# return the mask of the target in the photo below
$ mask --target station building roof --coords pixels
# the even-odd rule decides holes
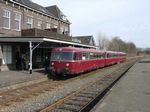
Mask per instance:
[[[64,22],[66,22],[70,24],[71,24],[68,19],[64,20],[65,19],[60,18],[54,14],[62,15],[60,14],[63,14],[64,15],[60,9],[56,6],[54,7],[55,6],[44,7],[36,3],[35,3],[31,0],[7,0],[11,2],[19,5],[27,8],[33,10],[37,12],[39,12],[43,14],[47,14],[45,15],[50,16],[56,19],[58,19]],[[52,9],[54,10],[49,10]],[[59,13],[54,13],[57,12]],[[0,2],[2,2],[1,0]]]
[[[87,36],[78,36],[72,37],[72,40],[76,42],[78,42],[84,44],[91,45],[95,46],[94,37],[91,35]]]

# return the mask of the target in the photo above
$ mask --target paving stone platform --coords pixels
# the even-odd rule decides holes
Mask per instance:
[[[126,74],[126,75],[122,77],[122,78],[111,90],[99,104],[98,103],[92,111],[93,112],[150,112],[150,58],[145,58],[135,64]]]
[[[34,70],[32,74],[29,74],[29,71],[0,71],[0,91],[3,90],[10,89],[14,89],[18,87],[22,87],[21,86],[35,83],[40,82],[46,80],[47,80],[47,76],[43,73],[43,70]]]

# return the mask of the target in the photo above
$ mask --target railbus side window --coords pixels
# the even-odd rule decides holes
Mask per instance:
[[[98,59],[98,54],[95,53],[94,55],[94,59]]]
[[[103,59],[104,58],[104,54],[100,54],[100,59]]]
[[[99,54],[96,54],[94,55],[95,59],[99,59]]]
[[[82,53],[82,60],[89,60],[90,59],[89,54],[90,53]]]
[[[94,53],[90,53],[89,56],[90,54],[90,59],[94,59]]]
[[[82,56],[82,60],[86,60],[86,53],[83,53]]]
[[[98,54],[97,58],[98,56],[98,59],[101,59],[101,54]]]
[[[81,60],[81,53],[76,53],[78,52],[74,53],[74,60]]]
[[[89,53],[86,53],[86,60],[89,60],[90,58],[90,57]]]
[[[85,60],[86,58],[86,54],[83,54],[82,56],[82,60]]]
[[[110,58],[110,56],[111,55],[107,54],[107,58]]]

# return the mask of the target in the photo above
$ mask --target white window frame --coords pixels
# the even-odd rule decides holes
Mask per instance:
[[[51,28],[51,24],[47,22],[46,25],[46,29],[50,29]]]
[[[31,16],[27,16],[27,21],[26,26],[27,24],[27,29],[28,29],[32,28],[33,28],[33,17]],[[31,25],[31,27],[29,28],[28,27],[28,25]]]
[[[56,28],[57,30],[58,26],[58,25],[54,23],[53,24],[53,28]]]
[[[3,45],[3,62],[4,66],[6,64],[12,64],[12,46],[8,45]]]
[[[19,29],[15,29],[14,27],[14,30],[19,31],[21,31],[21,18],[22,14],[19,12],[13,12],[15,13],[14,20],[14,21],[18,21],[19,23]],[[17,17],[16,14],[18,15],[18,18],[15,17]],[[15,28],[15,23],[14,26]]]
[[[42,20],[38,20],[37,27],[38,29],[42,29],[42,23],[43,25]]]
[[[65,32],[69,32],[69,29],[66,25],[64,29],[65,29]]]
[[[11,17],[11,11],[7,10],[8,9],[3,9],[3,17],[2,15],[3,19],[7,18],[9,20],[8,23],[9,21],[8,25],[10,25],[8,27],[2,26],[2,28],[6,29],[10,29],[11,22],[10,24],[11,20],[10,21]],[[5,24],[3,22],[5,21],[2,21],[2,24]]]
[[[64,31],[64,27],[62,25],[60,28],[60,32],[61,34],[66,33]]]

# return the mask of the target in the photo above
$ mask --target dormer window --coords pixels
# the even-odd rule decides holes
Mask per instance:
[[[60,11],[60,16],[62,20],[66,20],[66,16],[61,12]]]
[[[39,8],[39,10],[46,13],[46,10],[42,8]]]
[[[66,22],[66,16],[65,15],[61,15],[61,19],[65,20]]]

